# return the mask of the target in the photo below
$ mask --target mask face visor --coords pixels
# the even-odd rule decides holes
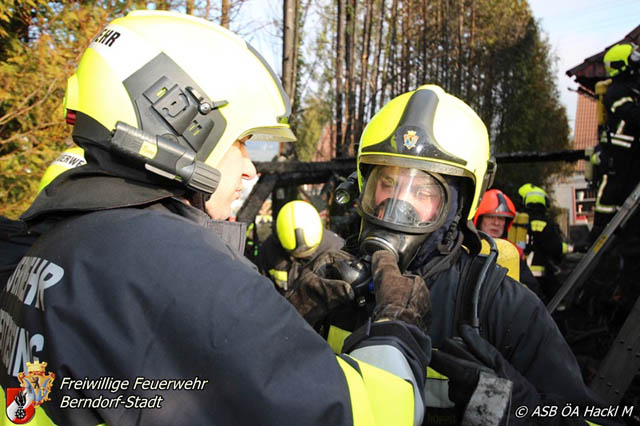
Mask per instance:
[[[440,176],[417,169],[401,167],[375,165],[365,182],[361,203],[362,213],[370,218],[374,222],[391,229],[413,233],[422,233],[431,232],[439,227],[445,219],[448,204],[446,184]]]

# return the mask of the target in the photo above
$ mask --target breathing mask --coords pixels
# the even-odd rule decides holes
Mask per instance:
[[[360,235],[360,249],[363,254],[369,255],[378,250],[385,249],[394,254],[402,271],[406,270],[417,251],[428,235],[441,227],[446,218],[450,203],[450,198],[448,186],[444,179],[437,173],[429,173],[419,169],[393,166],[374,165],[364,183],[359,208],[363,219]]]

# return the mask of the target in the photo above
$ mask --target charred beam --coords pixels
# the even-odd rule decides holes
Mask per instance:
[[[272,162],[258,162],[254,163],[258,173],[269,174],[275,174],[294,173],[298,172],[314,174],[323,174],[330,175],[334,173],[339,175],[344,174],[348,174],[356,168],[355,158],[348,159],[338,159],[328,162],[299,162],[295,161],[291,162],[278,161]]]
[[[563,150],[565,151],[549,152],[526,152],[504,153],[495,154],[495,157],[498,164],[515,163],[544,162],[558,161],[573,162],[585,159],[585,150]]]
[[[258,172],[266,174],[303,173],[308,173],[311,175],[321,174],[325,173],[329,175],[335,173],[339,175],[349,174],[351,171],[355,170],[356,164],[355,158],[348,158],[325,162],[256,162],[255,165]],[[565,151],[547,152],[525,152],[503,153],[494,154],[498,163],[517,163],[558,161],[573,162],[585,159],[585,150],[563,150]]]
[[[278,187],[297,186],[297,185],[326,183],[333,176],[346,176],[355,170],[356,166],[355,158],[348,158],[325,162],[306,162],[290,161],[258,162],[254,163],[258,172],[262,175],[236,216],[238,221],[249,222],[253,220],[267,197]],[[573,162],[585,159],[585,150],[567,150],[555,152],[520,152],[495,155],[497,164],[558,161]]]
[[[238,212],[236,219],[239,222],[252,222],[257,215],[264,202],[272,192],[276,185],[277,181],[277,176],[269,174],[262,174],[249,195]]]

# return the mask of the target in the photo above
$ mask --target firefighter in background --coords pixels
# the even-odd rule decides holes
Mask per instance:
[[[522,201],[529,219],[528,226],[528,241],[524,252],[527,257],[527,261],[533,274],[540,282],[544,296],[549,299],[554,295],[560,285],[555,277],[559,270],[559,266],[564,255],[573,251],[573,247],[565,242],[562,234],[557,224],[550,220],[547,216],[547,210],[549,206],[549,197],[545,190],[530,183],[526,183],[519,188],[518,193],[522,197]]]
[[[391,296],[401,300],[416,280],[423,279],[429,287],[432,300],[432,316],[421,319],[438,351],[433,351],[425,392],[427,403],[425,425],[468,424],[535,424],[536,418],[518,418],[513,410],[524,404],[531,410],[544,405],[598,405],[597,398],[584,384],[576,360],[543,303],[530,291],[506,275],[505,269],[487,262],[488,258],[478,255],[482,244],[472,221],[481,196],[490,183],[494,163],[490,159],[488,132],[482,121],[468,105],[434,85],[426,85],[391,99],[369,122],[362,135],[356,160],[360,194],[358,206],[361,215],[360,250],[363,256],[371,256],[373,291],[361,306],[358,299],[330,313],[327,338],[335,351],[348,349],[359,325],[383,317],[393,318],[404,311],[387,312],[375,306],[382,283],[393,283]],[[568,424],[559,414],[544,419],[545,424]],[[512,382],[512,392],[502,393],[504,380]],[[485,392],[488,379],[495,384],[492,392]],[[583,420],[574,417],[568,422],[587,426]],[[478,288],[478,298],[473,297]]]
[[[607,116],[606,122],[601,132],[600,143],[598,147],[599,152],[592,160],[601,170],[602,176],[594,209],[594,224],[590,234],[589,242],[593,243],[640,180],[640,145],[638,141],[640,134],[640,83],[639,76],[640,52],[635,44],[629,43],[615,44],[605,54],[603,59],[606,72],[612,78],[603,98],[604,109]]]
[[[538,282],[532,273],[526,262],[526,258],[522,249],[515,244],[506,239],[509,231],[512,227],[516,212],[515,206],[509,197],[498,189],[490,189],[485,192],[479,205],[474,219],[474,223],[477,229],[486,233],[490,236],[495,239],[499,249],[498,263],[509,269],[509,275],[513,278],[524,284],[539,296],[541,290]],[[501,257],[506,257],[512,252],[512,248],[515,250],[516,264],[502,262]],[[485,253],[485,243],[483,243],[483,253]],[[503,242],[509,244],[504,246]],[[516,271],[512,274],[512,270]]]
[[[336,251],[342,249],[344,245],[344,240],[336,234],[324,228],[318,212],[311,204],[305,201],[295,200],[285,204],[278,213],[276,221],[276,232],[270,235],[261,246],[258,255],[257,265],[261,273],[271,278],[280,292],[285,293],[292,287],[294,282],[300,277],[306,264],[315,261],[318,256],[329,250]]]

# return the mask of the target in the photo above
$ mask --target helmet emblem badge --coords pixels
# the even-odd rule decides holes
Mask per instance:
[[[415,148],[419,139],[419,135],[417,135],[416,131],[410,130],[408,130],[403,136],[403,142],[404,146],[408,149],[412,149]]]

